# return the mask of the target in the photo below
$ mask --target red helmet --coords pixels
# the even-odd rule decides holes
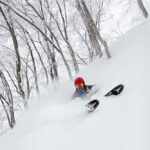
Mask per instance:
[[[74,82],[75,86],[76,85],[83,83],[84,83],[84,79],[81,77],[77,77]]]

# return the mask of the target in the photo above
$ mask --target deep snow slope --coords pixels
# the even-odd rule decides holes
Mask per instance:
[[[100,100],[100,105],[95,112],[89,114],[85,110],[84,106],[87,101],[79,99],[74,100],[70,100],[71,95],[74,91],[73,82],[61,83],[60,87],[44,89],[37,103],[30,107],[28,111],[21,115],[15,128],[15,129],[0,137],[0,149],[5,150],[80,150],[149,150],[150,147],[149,142],[150,128],[149,130],[150,122],[150,94],[149,90],[150,76],[150,27],[150,19],[132,30],[118,40],[110,49],[113,58],[107,61],[105,58],[97,59],[87,67],[83,68],[79,76],[84,77],[87,84],[96,84],[101,90],[93,96]],[[125,89],[120,96],[103,97],[103,95],[112,88],[119,83],[125,84]]]

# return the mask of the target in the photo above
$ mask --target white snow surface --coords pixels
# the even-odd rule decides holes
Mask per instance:
[[[134,28],[122,37],[110,47],[110,50],[112,55],[112,59],[108,60],[104,57],[101,59],[97,59],[81,71],[77,76],[82,76],[85,80],[86,84],[93,84],[100,88],[100,91],[93,96],[93,98],[97,98],[101,101],[99,107],[92,113],[86,113],[84,105],[88,102],[85,100],[78,99],[72,100],[70,98],[75,89],[72,81],[63,82],[59,87],[43,89],[39,98],[37,98],[37,103],[33,105],[17,119],[17,123],[14,129],[10,131],[6,134],[0,137],[0,150],[149,150],[150,148],[149,140],[150,136],[150,66],[149,68],[150,60],[150,20],[147,20],[142,24]],[[118,96],[103,97],[105,96],[103,95],[115,86],[120,83],[125,85],[125,90]]]

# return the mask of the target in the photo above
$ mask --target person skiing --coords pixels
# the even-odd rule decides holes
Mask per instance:
[[[72,94],[72,99],[74,99],[78,97],[83,99],[87,98],[88,100],[91,96],[99,91],[99,88],[97,86],[93,85],[86,85],[84,79],[82,77],[78,77],[74,80],[74,84],[76,88],[76,89],[73,95]],[[122,84],[120,84],[114,88],[105,95],[105,96],[116,95],[120,94],[123,90],[124,89],[124,85]]]
[[[76,89],[73,95],[72,94],[72,99],[74,99],[78,97],[84,99],[89,99],[87,100],[91,99],[92,96],[92,100],[85,105],[87,109],[88,112],[92,112],[97,108],[99,104],[99,100],[96,98],[97,99],[93,99],[93,94],[97,93],[100,90],[96,88],[98,87],[95,87],[95,85],[86,85],[84,79],[82,77],[78,77],[74,80],[74,84],[76,88]],[[106,94],[105,96],[116,95],[120,94],[124,88],[124,85],[121,84],[117,86]]]
[[[78,77],[74,80],[74,84],[76,88],[76,89],[73,95],[72,94],[72,99],[74,99],[78,97],[83,98],[83,99],[86,98],[89,92],[93,87],[95,85],[86,85],[83,78],[82,77]]]

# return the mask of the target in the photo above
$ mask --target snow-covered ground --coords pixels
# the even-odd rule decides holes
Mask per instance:
[[[150,20],[148,20],[132,30],[118,40],[111,48],[112,59],[108,60],[106,58],[98,59],[82,70],[78,76],[82,76],[85,80],[87,84],[96,84],[101,90],[93,96],[96,97],[100,100],[100,105],[94,112],[89,114],[85,110],[84,106],[87,102],[81,99],[69,100],[74,90],[74,86],[72,81],[68,81],[54,88],[43,89],[43,91],[37,103],[30,107],[30,109],[24,113],[18,118],[16,127],[0,138],[0,150],[77,150],[149,150],[150,148],[149,140],[150,136],[150,84],[150,66],[149,68],[150,60]],[[126,85],[124,91],[118,96],[104,97],[103,95],[112,88],[119,83]]]

